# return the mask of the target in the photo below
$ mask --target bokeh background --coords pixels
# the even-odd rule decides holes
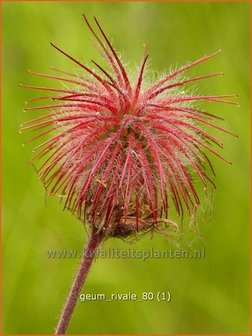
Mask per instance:
[[[3,103],[3,302],[3,321],[4,333],[43,334],[52,333],[79,261],[75,259],[47,259],[46,251],[52,249],[71,249],[80,251],[86,236],[81,223],[68,213],[62,211],[57,199],[46,200],[44,190],[33,169],[27,163],[32,154],[32,146],[21,147],[28,134],[18,134],[19,124],[30,117],[22,113],[25,99],[34,97],[37,93],[17,87],[19,83],[50,85],[53,81],[33,78],[26,73],[27,69],[48,73],[50,65],[67,70],[75,70],[76,66],[50,47],[50,42],[54,42],[79,59],[85,62],[97,57],[97,52],[90,43],[90,35],[81,18],[83,11],[90,18],[94,15],[98,17],[108,35],[112,38],[114,46],[118,49],[132,70],[141,59],[145,42],[151,56],[151,67],[160,73],[171,66],[179,66],[222,48],[220,55],[190,71],[191,76],[220,71],[224,71],[226,76],[199,83],[199,93],[238,93],[240,108],[230,105],[208,104],[204,107],[227,120],[219,124],[240,136],[238,140],[215,131],[225,144],[223,155],[233,161],[232,167],[213,156],[212,160],[217,172],[215,180],[217,186],[211,215],[199,216],[198,223],[202,238],[191,247],[205,246],[205,259],[150,259],[145,261],[134,259],[98,259],[92,269],[83,292],[112,294],[131,291],[139,294],[143,292],[171,291],[172,302],[95,302],[78,303],[68,333],[107,333],[160,333],[209,333],[249,333],[249,327],[249,88],[249,3],[163,3],[127,2],[123,3],[37,2],[10,3],[4,2],[3,7]],[[144,249],[155,248],[159,250],[176,247],[162,236],[156,235],[151,239],[148,235],[131,246],[121,240],[111,239],[104,244],[104,251],[110,247]],[[184,248],[183,243],[179,242],[179,248]]]

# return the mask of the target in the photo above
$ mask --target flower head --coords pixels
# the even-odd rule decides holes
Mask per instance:
[[[32,140],[50,135],[50,138],[34,148],[37,153],[31,160],[43,160],[38,170],[40,178],[51,195],[60,194],[66,208],[98,231],[103,231],[106,235],[126,237],[139,231],[147,231],[158,226],[160,222],[169,223],[169,209],[172,203],[181,218],[185,210],[190,214],[199,205],[200,201],[194,182],[196,174],[205,189],[213,183],[206,173],[206,164],[212,168],[206,152],[210,152],[223,159],[212,147],[212,144],[222,147],[222,143],[204,129],[213,128],[229,133],[214,123],[218,117],[198,109],[193,105],[199,101],[234,103],[223,99],[235,95],[210,95],[202,96],[186,94],[181,88],[190,83],[222,74],[216,73],[187,79],[181,77],[188,69],[209,59],[220,52],[205,56],[168,74],[143,90],[145,71],[148,55],[145,53],[135,80],[131,80],[118,55],[97,20],[95,18],[97,33],[83,15],[87,26],[93,35],[108,66],[106,69],[93,60],[95,70],[83,64],[52,43],[53,47],[80,67],[84,74],[80,75],[53,69],[61,75],[48,75],[32,72],[31,74],[63,82],[68,85],[60,88],[22,85],[29,88],[51,92],[52,96],[40,97],[31,100],[49,99],[54,101],[46,105],[26,108],[33,111],[41,110],[50,112],[24,123],[21,130],[32,129],[41,130]]]

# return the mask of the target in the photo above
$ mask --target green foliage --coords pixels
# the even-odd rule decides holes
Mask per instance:
[[[89,17],[97,16],[108,35],[112,38],[113,44],[133,68],[141,59],[145,42],[151,57],[151,67],[160,71],[194,60],[207,53],[222,49],[222,54],[191,71],[195,75],[224,71],[225,77],[212,79],[200,85],[199,92],[219,94],[238,93],[241,107],[223,106],[213,103],[206,105],[207,110],[225,118],[225,127],[239,136],[238,140],[226,135],[219,134],[225,145],[223,154],[234,162],[231,166],[213,157],[213,163],[217,173],[215,181],[217,185],[209,226],[204,219],[198,225],[204,240],[197,245],[205,246],[206,254],[205,259],[149,259],[145,261],[134,259],[98,259],[93,267],[85,288],[85,293],[122,293],[130,291],[135,293],[165,291],[170,290],[172,297],[171,302],[79,302],[69,329],[69,333],[209,333],[247,333],[249,329],[249,119],[249,3],[115,3],[35,2],[5,3],[3,7],[3,188],[3,263],[4,275],[3,279],[4,333],[35,334],[52,333],[78,264],[79,259],[47,259],[46,251],[52,249],[64,249],[81,250],[86,235],[80,222],[68,213],[63,213],[56,198],[45,201],[44,190],[34,171],[27,162],[32,155],[30,145],[22,149],[21,145],[27,135],[18,134],[19,124],[30,117],[21,113],[25,99],[33,97],[36,93],[18,87],[18,83],[49,85],[49,81],[33,78],[24,71],[28,69],[47,73],[49,65],[68,70],[77,68],[49,46],[52,41],[84,62],[97,57],[96,48],[91,48],[88,40],[90,36],[81,18],[82,11]],[[124,249],[167,249],[175,247],[167,242],[162,235],[155,235],[152,241],[147,235],[133,245],[114,239],[106,241],[103,250],[114,247]]]

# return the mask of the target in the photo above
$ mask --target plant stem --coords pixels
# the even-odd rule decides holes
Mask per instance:
[[[96,232],[93,228],[86,248],[84,249],[82,259],[78,270],[74,280],[69,294],[63,309],[62,313],[55,331],[55,335],[65,334],[67,329],[73,312],[80,293],[88,274],[93,260],[95,256],[96,251],[103,239],[103,235]]]

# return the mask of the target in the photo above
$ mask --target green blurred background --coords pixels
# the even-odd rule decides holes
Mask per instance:
[[[18,134],[19,124],[30,117],[21,112],[26,99],[34,97],[36,93],[18,87],[18,82],[52,86],[53,81],[33,78],[26,73],[27,69],[48,73],[49,65],[68,70],[75,70],[76,66],[49,46],[52,41],[82,61],[97,57],[97,53],[90,43],[90,36],[80,16],[83,11],[90,18],[94,15],[98,17],[117,50],[121,51],[124,59],[129,61],[129,68],[134,69],[135,63],[140,62],[143,51],[143,43],[147,44],[151,59],[151,67],[161,72],[173,65],[181,65],[222,48],[220,55],[190,71],[191,76],[220,71],[225,71],[225,76],[200,83],[199,93],[239,93],[240,109],[229,105],[207,104],[208,110],[226,118],[225,127],[238,135],[238,140],[214,131],[225,143],[224,156],[232,160],[232,167],[213,156],[212,160],[217,172],[215,181],[217,185],[211,218],[198,223],[203,237],[200,246],[205,246],[207,256],[203,259],[150,259],[145,261],[134,259],[100,259],[95,262],[83,292],[109,294],[116,292],[171,291],[172,302],[78,302],[68,333],[160,333],[227,333],[249,333],[249,109],[249,3],[147,3],[143,2],[107,3],[55,2],[5,3],[3,7],[3,178],[3,317],[4,333],[46,334],[52,333],[78,264],[77,259],[53,260],[47,258],[46,251],[52,249],[81,249],[86,236],[81,223],[68,213],[62,211],[57,199],[45,200],[44,190],[34,171],[27,162],[32,155],[30,145],[22,149],[21,144],[29,135]],[[131,246],[137,249],[166,249],[174,246],[161,236],[155,235],[152,241],[148,235]],[[102,248],[115,247],[126,249],[130,246],[121,240],[111,239]]]

